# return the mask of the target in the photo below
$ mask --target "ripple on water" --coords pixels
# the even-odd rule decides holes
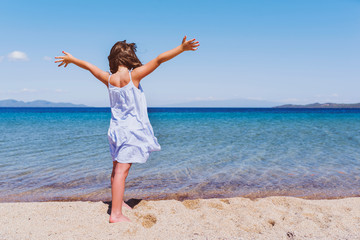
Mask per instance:
[[[162,199],[186,199],[243,196],[252,198],[276,195],[284,195],[308,198],[335,198],[360,195],[360,111],[310,111],[260,110],[254,109],[231,112],[222,111],[190,112],[150,112],[149,116],[158,140],[162,147],[162,151],[152,153],[146,164],[133,164],[126,182],[125,198]],[[0,110],[0,201],[95,200],[111,200],[110,179],[112,164],[109,152],[106,133],[108,128],[110,113],[108,109],[90,110],[57,110],[25,112],[17,111],[5,112]]]

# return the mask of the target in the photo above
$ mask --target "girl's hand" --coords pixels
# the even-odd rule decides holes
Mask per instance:
[[[55,63],[62,62],[57,66],[59,67],[65,64],[64,68],[65,66],[66,68],[69,63],[73,63],[73,61],[74,57],[70,54],[64,51],[61,52],[65,54],[65,56],[54,57],[56,58],[54,59],[62,59],[60,60],[55,61]]]
[[[190,50],[194,51],[198,49],[196,48],[201,44],[197,44],[200,42],[194,42],[195,40],[195,38],[191,40],[186,41],[186,36],[185,36],[182,41],[182,42],[181,46],[183,51],[186,51]]]

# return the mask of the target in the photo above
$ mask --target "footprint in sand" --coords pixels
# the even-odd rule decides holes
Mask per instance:
[[[208,205],[212,208],[219,209],[219,210],[223,210],[224,209],[222,205],[219,203],[210,202]]]
[[[291,240],[294,239],[295,235],[293,232],[287,232],[287,234],[286,234],[289,240],[290,238]]]
[[[157,219],[154,215],[150,214],[146,214],[148,215],[140,216],[139,216],[141,220],[142,226],[146,228],[151,228],[157,221]]]
[[[273,227],[275,224],[275,220],[271,219],[267,221],[269,222],[268,223],[272,225]]]
[[[230,201],[227,199],[221,199],[219,200],[227,204],[230,204]]]
[[[196,200],[184,200],[182,203],[186,208],[191,209],[196,209],[200,207],[200,200],[198,199],[194,199]]]

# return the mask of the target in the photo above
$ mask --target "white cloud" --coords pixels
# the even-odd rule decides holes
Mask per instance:
[[[14,61],[20,60],[21,61],[25,61],[29,60],[29,59],[26,54],[26,53],[19,51],[14,51],[8,54],[8,59]]]
[[[13,93],[17,94],[28,93],[65,93],[69,92],[67,90],[59,89],[39,89],[25,88],[21,88],[23,89],[15,90],[7,90],[7,93]]]
[[[24,88],[20,90],[20,93],[33,92],[37,92],[37,90],[36,89],[32,89]]]
[[[2,62],[2,61],[5,57],[4,56],[0,56],[0,62]]]
[[[48,56],[44,56],[43,59],[43,60],[47,61],[51,61],[52,58]]]
[[[19,90],[10,90],[6,91],[9,93],[13,93],[17,94],[22,93],[31,93],[38,92],[38,90],[36,89],[23,88]]]

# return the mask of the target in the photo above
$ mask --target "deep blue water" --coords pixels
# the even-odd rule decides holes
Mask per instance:
[[[262,108],[149,108],[149,117],[156,136],[162,148],[161,152],[153,152],[145,164],[133,164],[126,181],[125,200],[131,198],[154,199],[183,199],[242,196],[249,197],[261,197],[273,195],[283,195],[307,198],[334,198],[350,196],[360,196],[360,109],[288,109]],[[111,197],[110,178],[112,165],[107,138],[107,132],[111,114],[109,108],[0,108],[0,201],[97,200],[109,201]]]

